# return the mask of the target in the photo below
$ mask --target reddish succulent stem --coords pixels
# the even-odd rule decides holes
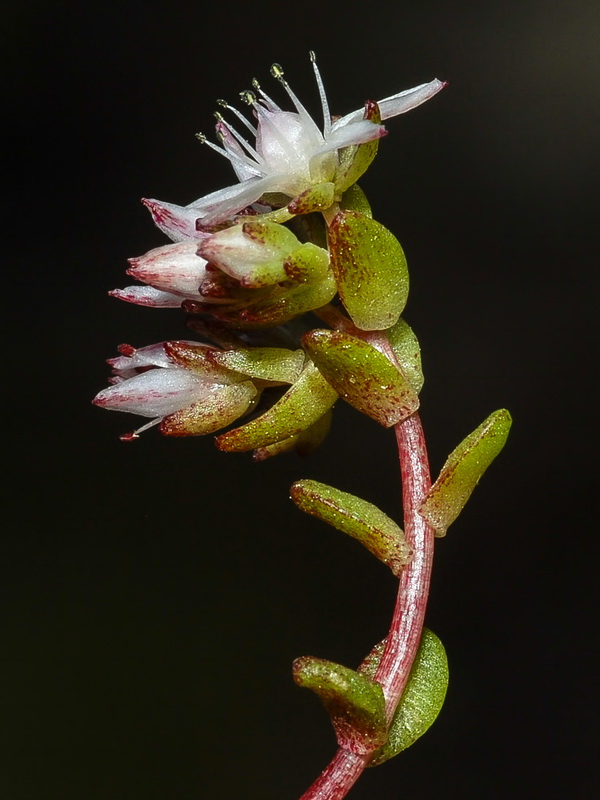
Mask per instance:
[[[407,681],[420,641],[428,596],[433,555],[433,531],[418,513],[418,509],[431,484],[425,439],[419,415],[415,413],[395,426],[402,482],[405,533],[407,541],[413,548],[413,558],[401,575],[396,605],[384,653],[374,678],[383,686],[388,724],[393,716]],[[301,800],[340,800],[345,797],[369,762],[369,756],[358,756],[340,747],[330,763],[308,790],[302,795]]]

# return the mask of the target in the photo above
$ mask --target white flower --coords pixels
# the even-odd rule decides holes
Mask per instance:
[[[202,360],[202,352],[212,348],[193,342],[164,342],[138,349],[125,344],[120,347],[121,356],[108,361],[113,370],[112,385],[97,394],[93,401],[95,405],[106,409],[127,412],[150,418],[151,422],[121,437],[124,441],[136,439],[142,431],[161,423],[161,431],[169,435],[198,435],[214,431],[231,423],[246,411],[257,392],[251,381],[243,379],[227,370],[207,362],[193,368],[181,365],[188,358]],[[178,353],[182,355],[178,363],[174,356]]]
[[[282,83],[292,101],[296,111],[284,111],[254,82],[256,93],[246,92],[241,95],[253,108],[256,127],[234,108],[222,102],[251,133],[255,140],[254,146],[220,116],[216,128],[223,147],[207,143],[229,159],[240,182],[205,196],[184,207],[152,200],[145,200],[157,225],[174,240],[191,235],[198,219],[203,227],[224,222],[254,203],[265,193],[280,193],[292,198],[314,185],[335,180],[339,150],[380,138],[387,132],[383,126],[364,118],[363,110],[359,109],[332,122],[322,81],[312,52],[311,57],[321,100],[324,122],[322,131],[284,80],[281,67],[274,65],[270,73]],[[378,103],[383,120],[405,113],[434,96],[445,84],[435,78],[430,82],[385,98]]]

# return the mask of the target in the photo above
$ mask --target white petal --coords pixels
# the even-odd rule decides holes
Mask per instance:
[[[382,119],[387,119],[409,111],[431,98],[445,86],[445,82],[434,79],[433,81],[409,89],[383,99],[377,102],[381,111]],[[333,126],[333,130],[340,128],[364,117],[364,109],[358,109],[336,121]]]
[[[212,193],[196,201],[193,205],[204,225],[211,225],[231,219],[235,215],[259,199],[262,194],[272,190],[274,181],[273,175],[262,178],[250,179],[240,183]]]
[[[326,152],[343,148],[351,145],[355,145],[378,139],[385,135],[387,131],[385,127],[368,120],[363,119],[351,123],[341,128],[333,129],[326,142],[319,150],[318,153]]]
[[[178,242],[192,238],[197,238],[201,235],[196,230],[196,221],[199,216],[190,206],[184,207],[151,199],[143,198],[142,202],[149,210],[153,218],[155,225],[173,241]]]
[[[399,93],[395,95],[385,98],[378,103],[381,111],[382,119],[387,119],[411,110],[430,99],[442,89],[447,84],[436,79],[430,82]]]

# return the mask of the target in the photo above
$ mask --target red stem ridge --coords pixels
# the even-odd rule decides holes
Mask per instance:
[[[414,414],[394,426],[398,448],[402,486],[404,517],[404,530],[407,543],[413,548],[413,558],[401,574],[396,604],[384,652],[374,678],[382,686],[386,702],[386,717],[389,726],[406,685],[420,641],[429,591],[434,539],[433,531],[419,514],[418,510],[431,485],[428,459],[423,429],[418,413]],[[356,755],[340,747],[333,759],[300,800],[340,800],[345,797],[368,764],[371,757]]]

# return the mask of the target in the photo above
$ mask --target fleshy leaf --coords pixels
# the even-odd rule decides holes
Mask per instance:
[[[259,462],[294,449],[299,456],[308,456],[317,449],[326,437],[329,431],[331,423],[332,415],[331,409],[330,409],[310,426],[299,433],[278,442],[255,449],[253,456],[253,460]]]
[[[343,193],[359,179],[368,168],[376,156],[378,150],[379,138],[357,145],[352,145],[339,151],[339,158],[340,164],[336,173],[336,189],[338,193]],[[380,126],[382,119],[378,104],[374,101],[366,101],[365,106],[364,118]]]
[[[246,411],[257,392],[256,388],[250,380],[225,386],[214,390],[202,400],[163,418],[160,424],[161,433],[168,436],[184,436],[208,434],[227,426],[236,420]]]
[[[370,416],[384,426],[389,427],[411,415],[419,406],[418,396],[400,371],[389,359],[373,346],[358,338],[342,332],[318,328],[306,334],[302,341],[307,351],[321,372],[337,393],[358,410]]]
[[[458,516],[484,472],[500,452],[505,444],[512,422],[511,416],[507,410],[502,409],[492,413],[477,429],[464,439],[450,455],[420,508],[419,512],[434,529],[436,536],[444,536],[449,526]]]
[[[283,348],[267,347],[257,347],[247,349],[241,348],[225,351],[211,350],[208,355],[208,359],[221,366],[253,378],[268,381],[286,383],[293,383],[299,378],[304,365],[305,355],[302,350],[291,351]]]
[[[216,442],[219,449],[230,452],[242,452],[279,442],[308,428],[334,404],[338,395],[311,362],[304,370],[297,382],[269,409],[259,417],[240,427],[227,432],[218,437]]]
[[[309,656],[295,659],[293,666],[293,676],[296,683],[302,687],[311,689],[318,695],[330,716],[339,745],[357,754],[367,754],[380,747],[386,740],[385,704],[383,692],[380,685],[360,673],[329,661]]]
[[[335,217],[329,229],[329,245],[331,264],[342,301],[355,325],[362,330],[380,330],[388,328],[396,323],[406,304],[409,286],[407,263],[400,243],[387,228],[369,217],[354,211],[341,211]]]
[[[372,219],[372,211],[368,200],[362,189],[355,183],[346,190],[343,194],[340,203],[341,210],[345,210],[356,211]]]
[[[418,339],[408,324],[401,317],[396,324],[387,331],[387,336],[401,368],[405,376],[414,390],[418,394],[423,386],[424,378],[421,363],[421,353]]]
[[[408,681],[389,729],[387,741],[374,755],[369,765],[374,766],[383,763],[411,745],[426,732],[441,711],[447,691],[449,676],[447,659],[444,647],[438,637],[428,629],[424,628],[419,646]],[[379,645],[374,650],[374,657],[365,660],[358,671],[370,677],[374,674],[383,653],[383,647]]]
[[[397,577],[410,559],[411,549],[406,543],[403,531],[391,518],[371,503],[322,483],[312,480],[301,480],[294,483],[291,488],[291,498],[300,509],[320,519],[361,542],[372,554],[389,566]]]

